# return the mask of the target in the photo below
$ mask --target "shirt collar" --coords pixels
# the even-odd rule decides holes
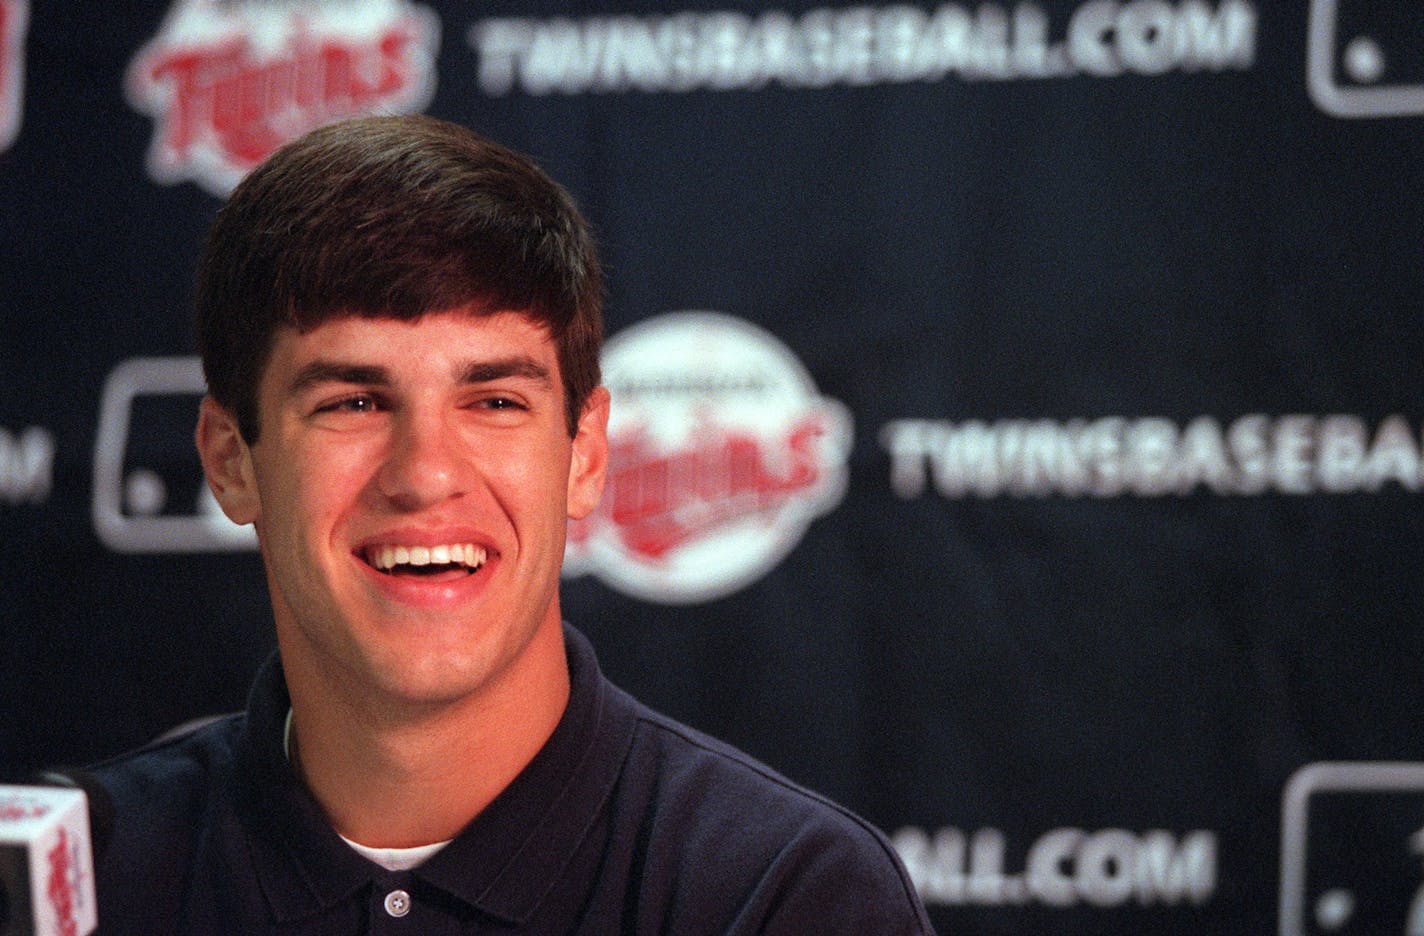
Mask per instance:
[[[448,846],[413,874],[487,913],[514,923],[527,922],[552,887],[601,811],[616,782],[633,737],[635,720],[625,707],[609,704],[614,691],[600,673],[592,647],[580,633],[565,625],[571,681],[570,702],[553,735],[524,771]]]
[[[276,921],[290,922],[332,907],[364,887],[371,878],[372,866],[343,843],[284,756],[283,728],[290,701],[278,658],[274,654],[260,668],[249,695],[246,724],[236,746],[233,803],[246,832],[256,876]]]
[[[623,705],[609,704],[613,691],[600,672],[591,646],[582,635],[566,624],[565,635],[571,682],[569,703],[551,738],[519,776],[445,848],[411,873],[467,905],[514,924],[529,920],[556,881],[607,800],[633,736],[634,717]],[[345,900],[383,872],[344,845],[288,764],[283,751],[283,725],[290,702],[276,657],[263,664],[249,700],[247,730],[239,745],[237,802],[250,836],[258,876],[272,912],[279,921],[295,920]]]
[[[389,870],[409,870],[418,866],[449,844],[451,840],[445,840],[424,845],[401,848],[377,848],[360,844],[338,833],[346,845],[369,860]],[[291,764],[291,732],[293,717],[292,710],[289,705],[283,723],[283,751],[287,761]]]

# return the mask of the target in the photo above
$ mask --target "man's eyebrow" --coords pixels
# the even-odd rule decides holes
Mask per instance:
[[[385,386],[390,383],[389,373],[385,368],[373,365],[364,365],[325,360],[315,360],[301,367],[287,385],[288,394],[295,395],[322,383],[338,383]]]
[[[547,386],[552,384],[552,377],[548,368],[528,356],[513,356],[513,357],[469,362],[458,372],[457,381],[466,384],[479,384],[512,377],[530,379]]]

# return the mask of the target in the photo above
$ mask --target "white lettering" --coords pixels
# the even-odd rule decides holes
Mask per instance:
[[[690,14],[669,22],[663,39],[673,56],[671,71],[678,79],[674,90],[689,90],[695,87],[698,74],[706,74],[709,88],[721,90],[755,85],[759,77],[747,71],[746,63],[756,57],[742,53],[749,43],[762,43],[766,51],[765,60],[777,60],[777,42],[773,39],[778,25],[776,20],[768,18],[760,32],[751,31],[747,17],[730,14],[715,14],[706,26],[707,41],[700,45],[696,42],[694,24],[689,22]]]
[[[1144,835],[1136,851],[1135,888],[1138,902],[1146,905],[1158,900],[1167,905],[1176,905],[1184,899],[1198,905],[1206,902],[1215,893],[1217,841],[1213,833],[1199,830],[1186,834],[1179,846],[1172,832],[1153,829]]]
[[[995,422],[914,420],[891,421],[880,432],[881,447],[890,455],[890,488],[904,500],[921,496],[931,487],[944,498],[1012,496],[1188,496],[1204,488],[1219,495],[1376,493],[1390,484],[1415,493],[1424,488],[1424,458],[1419,435],[1402,415],[1387,416],[1372,434],[1361,417],[1337,414],[1328,416],[1247,414],[1225,426],[1210,416],[1198,416],[1182,427],[1172,420],[1155,417],[1058,421],[1010,419]]]
[[[601,34],[601,23],[596,22],[581,34],[576,24],[570,20],[552,20],[536,30],[531,30],[529,47],[521,58],[517,72],[524,88],[534,95],[546,94],[556,90],[572,93],[590,85],[595,69],[586,64],[589,58],[587,46],[597,44]]]
[[[1175,905],[1187,901],[1200,906],[1215,894],[1217,870],[1217,835],[1198,829],[1181,836],[1159,829],[1139,834],[1125,829],[1106,829],[1094,832],[1073,828],[1056,828],[1042,835],[1028,847],[1022,875],[1005,872],[1008,842],[999,829],[982,828],[969,835],[954,827],[939,829],[932,837],[921,828],[905,827],[891,838],[922,898],[929,904],[994,906],[1033,903],[1061,909],[1085,904],[1106,909],[1130,903]]]
[[[911,827],[900,830],[895,836],[895,847],[923,899],[939,903],[959,904],[965,901],[965,836],[956,828],[947,828],[937,831],[933,840],[921,829]]]
[[[878,11],[875,32],[881,38],[882,48],[879,65],[881,74],[885,80],[892,82],[909,82],[921,77],[923,71],[916,68],[917,39],[925,32],[926,15],[915,7],[897,6]]]
[[[1178,431],[1175,425],[1168,420],[1156,418],[1147,418],[1135,421],[1131,426],[1127,438],[1130,462],[1133,466],[1132,486],[1135,492],[1144,496],[1157,496],[1170,492],[1174,487],[1174,457],[1176,452]]]
[[[1028,4],[1019,4],[1014,8],[1012,36],[1013,40],[1011,71],[1027,77],[1047,77],[1062,70],[1063,56],[1051,47],[1048,40],[1049,21],[1043,10]]]
[[[933,444],[925,437],[935,430],[936,424],[921,420],[897,420],[886,424],[879,433],[880,445],[891,454],[890,484],[894,493],[902,499],[915,499],[923,493],[927,484],[926,463],[932,452],[943,449],[940,445]]]
[[[1176,39],[1176,18],[1173,8],[1163,0],[1146,0],[1126,5],[1117,17],[1118,50],[1121,61],[1129,71],[1149,75],[1163,74],[1171,70],[1176,63],[1179,56]]]
[[[1030,893],[1039,901],[1050,906],[1061,907],[1071,906],[1079,900],[1073,882],[1072,861],[1082,844],[1085,834],[1079,829],[1065,828],[1051,831],[1037,840],[1029,852],[1027,862],[1027,874]]]
[[[1091,2],[1079,7],[1070,20],[1069,33],[1069,50],[1073,60],[1081,70],[1095,76],[1108,77],[1120,74],[1122,70],[1114,53],[1112,42],[1116,9],[1116,4],[1109,2]]]
[[[1238,467],[1237,492],[1245,494],[1259,494],[1264,492],[1269,484],[1269,469],[1270,463],[1268,439],[1269,419],[1263,415],[1248,415],[1234,421],[1228,429],[1227,442]]]
[[[973,40],[973,23],[968,12],[954,5],[944,5],[937,10],[931,19],[920,43],[920,51],[917,57],[918,70],[925,80],[941,80],[949,73],[966,69],[972,61],[970,49]]]
[[[1272,469],[1276,489],[1286,494],[1308,494],[1312,492],[1311,450],[1315,423],[1313,417],[1301,415],[1284,416],[1276,423],[1273,433],[1273,449]]]
[[[1109,829],[1090,835],[1078,850],[1076,881],[1078,891],[1086,902],[1099,907],[1119,906],[1131,898],[1134,888],[1134,876],[1137,838],[1133,833],[1118,829]]]
[[[1003,874],[1006,840],[1002,832],[992,828],[981,828],[975,832],[971,840],[969,873],[965,893],[967,902],[988,905],[997,905],[1004,902],[1006,880]]]
[[[600,73],[597,81],[600,86],[612,90],[635,89],[645,91],[652,91],[667,85],[668,73],[665,56],[661,54],[648,23],[629,16],[610,22],[611,28],[607,31],[604,50],[598,65]]]
[[[1405,421],[1400,416],[1391,416],[1382,423],[1371,447],[1365,467],[1365,487],[1371,491],[1378,491],[1385,481],[1395,481],[1409,491],[1418,491],[1420,479],[1420,455],[1414,443],[1414,437]]]
[[[1177,59],[1185,69],[1219,71],[1230,69],[1245,70],[1253,66],[1255,55],[1256,13],[1252,4],[1241,2],[1223,3],[1215,14],[1204,0],[1189,0],[1181,5],[1176,25],[1177,43]]]
[[[517,56],[532,43],[532,26],[527,20],[492,19],[479,23],[471,29],[470,40],[482,51],[479,58],[478,79],[482,90],[489,96],[500,96],[508,93],[515,87]]]
[[[1117,417],[1107,417],[1093,422],[1089,428],[1090,442],[1096,478],[1091,490],[1094,495],[1101,498],[1113,497],[1122,494],[1129,482],[1124,472],[1123,441],[1126,429],[1126,421]]]
[[[1129,72],[1156,76],[1174,70],[1246,70],[1253,65],[1255,53],[1256,13],[1252,5],[1240,0],[1222,3],[1214,13],[1205,0],[1189,0],[1175,7],[1164,0],[1138,0],[1123,4],[1098,0],[1080,6],[1069,21],[1068,46],[1074,64],[1090,75],[1109,77]]]
[[[1320,422],[1317,446],[1317,461],[1316,476],[1321,489],[1327,492],[1336,493],[1357,489],[1360,485],[1367,443],[1367,429],[1363,420],[1354,416],[1335,415],[1324,417]]]
[[[1249,69],[1254,61],[1256,10],[1245,0],[1226,0],[1215,7],[1203,0],[1135,0],[1123,3],[1094,0],[1078,7],[1069,18],[1066,35],[1056,42],[1050,34],[1052,20],[1041,3],[942,4],[930,11],[913,6],[817,8],[795,16],[775,9],[752,15],[725,11],[685,12],[669,15],[534,19],[496,18],[475,23],[466,36],[478,56],[479,86],[486,95],[499,96],[519,90],[532,95],[597,93],[758,89],[773,81],[794,89],[942,80],[952,74],[964,80],[1019,80],[1079,74],[1108,77],[1128,72],[1156,76],[1171,71]]]
[[[1181,436],[1181,455],[1177,473],[1177,493],[1189,494],[1204,482],[1216,493],[1223,494],[1231,492],[1232,474],[1225,441],[1219,422],[1209,417],[1198,417],[1188,424]]]

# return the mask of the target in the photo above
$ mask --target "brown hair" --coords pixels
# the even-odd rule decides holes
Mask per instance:
[[[591,233],[569,195],[524,156],[457,125],[420,115],[357,118],[318,129],[282,147],[239,184],[215,218],[199,268],[197,288],[198,342],[210,395],[234,414],[249,445],[258,437],[257,388],[279,325],[307,331],[334,317],[349,315],[414,319],[424,314],[468,306],[477,314],[517,310],[545,328],[556,346],[571,436],[587,396],[599,383],[598,355],[602,337],[602,276]]]

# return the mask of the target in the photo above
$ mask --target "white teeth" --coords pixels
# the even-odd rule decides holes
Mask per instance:
[[[469,544],[443,544],[434,547],[383,545],[373,547],[367,552],[369,562],[376,568],[388,571],[399,565],[423,566],[430,565],[462,564],[472,569],[478,569],[488,559],[485,548]]]

